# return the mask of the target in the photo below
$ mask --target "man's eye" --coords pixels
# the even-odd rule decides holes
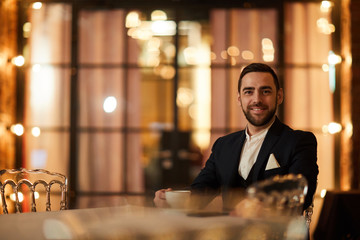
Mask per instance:
[[[263,93],[264,95],[268,95],[272,93],[271,92],[270,90],[264,90]]]
[[[250,95],[252,92],[253,91],[244,91],[244,95]]]

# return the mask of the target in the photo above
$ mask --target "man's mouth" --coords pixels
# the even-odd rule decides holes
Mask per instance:
[[[253,106],[255,107],[251,107],[248,109],[255,113],[261,113],[266,110],[266,107],[265,107]]]

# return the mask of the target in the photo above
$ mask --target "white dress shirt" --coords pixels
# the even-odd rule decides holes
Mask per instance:
[[[252,136],[249,136],[247,126],[245,130],[246,138],[245,143],[244,143],[240,157],[240,161],[238,169],[239,174],[246,180],[249,174],[251,169],[255,163],[259,152],[266,135],[268,131],[272,124],[270,124],[267,128],[256,134]]]

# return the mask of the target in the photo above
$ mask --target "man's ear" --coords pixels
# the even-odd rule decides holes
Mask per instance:
[[[277,93],[277,102],[279,106],[283,101],[284,99],[284,93],[282,88],[280,88]]]
[[[241,101],[240,93],[238,93],[237,98],[237,102],[239,106],[242,106]]]

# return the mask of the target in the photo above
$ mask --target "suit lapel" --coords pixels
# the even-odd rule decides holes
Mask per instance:
[[[273,147],[279,139],[281,131],[283,127],[283,124],[276,118],[274,123],[273,124],[270,128],[265,138],[261,148],[258,155],[257,159],[253,167],[252,172],[252,182],[259,180],[259,176],[262,169],[264,165],[267,161]]]
[[[229,168],[227,172],[231,173],[229,176],[229,183],[232,184],[236,184],[237,181],[236,180],[238,175],[238,169],[240,158],[241,151],[245,140],[245,135],[243,130],[242,133],[239,138],[235,141],[234,142],[231,148],[232,148],[232,152],[230,158],[230,164],[227,165],[228,169]]]

